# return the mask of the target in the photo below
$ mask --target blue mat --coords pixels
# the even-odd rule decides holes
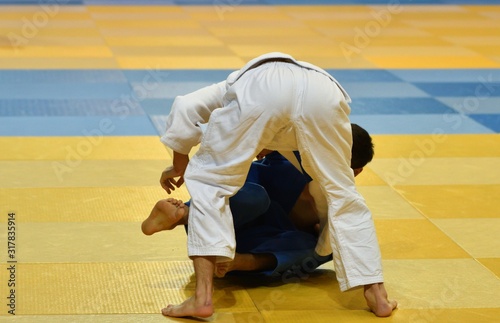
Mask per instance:
[[[230,70],[58,70],[2,70],[0,74],[0,136],[80,136],[86,131],[100,128],[100,122],[111,122],[113,130],[102,135],[160,135],[164,130],[164,120],[175,97],[222,80],[229,74]],[[500,71],[496,69],[446,70],[385,70],[359,69],[355,70],[329,70],[347,90],[353,99],[351,117],[352,121],[362,125],[374,134],[425,134],[437,131],[447,133],[500,133],[500,125]]]

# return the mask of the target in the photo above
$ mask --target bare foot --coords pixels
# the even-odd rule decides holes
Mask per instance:
[[[214,313],[213,305],[210,303],[206,304],[202,302],[198,303],[194,296],[189,298],[185,301],[178,305],[168,305],[166,308],[162,309],[162,314],[166,316],[177,317],[191,316],[200,317],[209,317]]]
[[[216,277],[223,278],[228,272],[235,271],[256,271],[273,270],[277,265],[277,260],[274,255],[270,254],[261,254],[239,253],[235,253],[234,259],[228,262],[218,263],[215,265],[215,269],[214,273]]]
[[[392,312],[397,306],[397,302],[393,300],[389,300],[388,296],[383,283],[375,283],[377,284],[365,285],[364,288],[364,295],[368,305],[370,309],[376,316],[381,317],[386,317],[390,316]]]
[[[142,224],[141,228],[143,233],[147,235],[151,235],[157,232],[165,230],[170,230],[174,228],[179,224],[183,223],[184,217],[187,213],[187,208],[182,202],[182,201],[171,198],[167,199],[158,201],[152,210],[150,215]]]
[[[217,263],[215,266],[215,276],[219,278],[223,278],[227,273],[233,270],[233,267],[234,261],[231,261],[227,262]]]

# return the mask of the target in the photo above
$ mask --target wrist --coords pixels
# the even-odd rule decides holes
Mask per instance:
[[[189,161],[189,157],[188,155],[177,152],[174,151],[173,160],[173,167],[175,172],[181,174],[183,174],[186,168]]]

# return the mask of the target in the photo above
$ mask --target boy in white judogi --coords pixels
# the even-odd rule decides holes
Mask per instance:
[[[395,301],[389,301],[383,283],[380,252],[371,215],[363,199],[356,191],[353,172],[350,167],[352,138],[348,104],[350,98],[337,81],[325,71],[308,63],[297,61],[287,54],[271,53],[252,60],[242,69],[233,73],[224,81],[176,98],[167,121],[167,130],[161,141],[174,151],[173,165],[162,173],[161,183],[168,193],[185,182],[191,198],[188,239],[188,254],[193,259],[196,277],[196,294],[178,306],[170,305],[161,312],[169,316],[209,316],[213,314],[212,293],[215,263],[234,258],[235,246],[234,228],[228,199],[243,185],[253,158],[263,149],[286,151],[299,150],[302,157],[302,166],[318,185],[326,201],[328,217],[321,225],[321,234],[316,250],[319,255],[326,255],[333,252],[335,271],[342,291],[359,286],[365,286],[365,297],[370,308],[378,316],[388,316],[396,306]],[[200,148],[190,161],[188,157],[190,149],[200,142]],[[208,125],[203,135],[199,125],[204,123]]]

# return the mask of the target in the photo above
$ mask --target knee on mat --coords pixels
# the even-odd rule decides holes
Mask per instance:
[[[248,211],[252,210],[250,211],[254,214],[263,214],[269,207],[271,203],[269,196],[265,188],[260,185],[255,183],[247,182],[240,190],[237,194],[233,196],[230,200],[232,207],[236,207]]]

